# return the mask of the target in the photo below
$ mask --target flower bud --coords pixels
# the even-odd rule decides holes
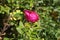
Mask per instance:
[[[35,22],[39,20],[39,15],[34,11],[28,10],[24,10],[24,15],[27,21],[31,22]]]

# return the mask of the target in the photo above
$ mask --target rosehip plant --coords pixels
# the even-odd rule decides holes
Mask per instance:
[[[60,40],[60,0],[0,0],[0,40]]]
[[[28,10],[24,10],[24,14],[27,21],[31,22],[35,22],[39,20],[39,15],[34,11]]]

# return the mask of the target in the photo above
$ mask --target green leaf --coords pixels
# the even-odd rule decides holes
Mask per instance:
[[[20,21],[19,26],[16,27],[16,30],[21,34],[23,34],[23,30],[22,30],[24,27],[23,23]]]
[[[4,37],[4,40],[9,40],[9,38]]]

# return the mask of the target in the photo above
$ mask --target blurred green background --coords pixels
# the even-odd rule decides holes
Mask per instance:
[[[8,28],[8,29],[3,32],[6,33],[4,36],[3,40],[60,40],[60,0],[0,0],[0,21],[7,19],[8,19],[10,20],[6,20],[6,24],[7,23],[10,25],[14,25]],[[30,10],[34,10],[39,14],[40,18],[37,22],[33,23],[26,21],[24,16],[23,11],[25,9]],[[0,22],[0,30],[2,27],[3,29],[3,25],[1,25],[3,22]]]

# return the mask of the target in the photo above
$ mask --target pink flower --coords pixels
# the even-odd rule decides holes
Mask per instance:
[[[28,10],[24,10],[24,15],[27,21],[31,22],[35,22],[39,20],[39,15],[34,11]]]

